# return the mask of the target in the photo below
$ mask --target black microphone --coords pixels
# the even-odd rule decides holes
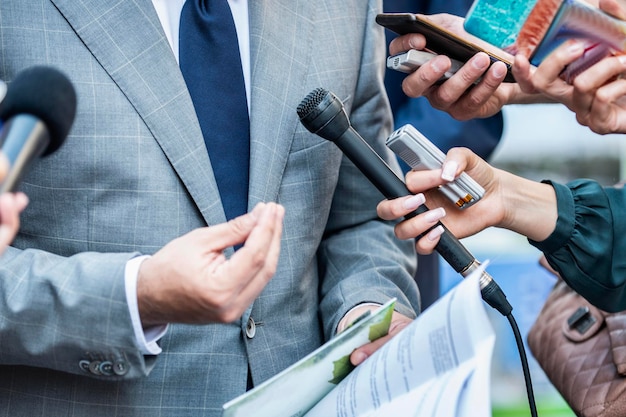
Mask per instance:
[[[44,66],[35,66],[20,72],[10,84],[4,100],[0,102],[0,120],[4,121],[0,135],[1,152],[5,154],[10,163],[10,169],[0,188],[0,192],[14,192],[18,187],[19,183],[31,164],[36,158],[48,156],[57,150],[65,140],[73,123],[76,111],[76,94],[73,86],[67,77],[56,69]]]
[[[411,194],[404,182],[352,127],[342,102],[336,95],[322,88],[317,88],[307,95],[297,108],[297,113],[303,125],[311,132],[323,138],[334,142],[357,167],[379,190],[386,198],[391,199]],[[459,273],[465,277],[481,265],[478,261],[444,225],[439,222],[433,227],[441,226],[445,229],[436,247],[437,252]],[[506,316],[513,310],[499,286],[487,272],[483,271],[480,278],[480,286],[483,299],[496,309]],[[405,217],[410,218],[429,209],[423,205]]]

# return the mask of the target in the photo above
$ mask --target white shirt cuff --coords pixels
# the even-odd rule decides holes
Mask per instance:
[[[337,327],[337,334],[342,332],[349,325],[356,319],[358,318],[358,316],[352,317],[355,310],[360,309],[364,307],[372,307],[371,310],[373,310],[381,306],[381,304],[370,302],[365,302],[355,306],[348,311],[340,321]]]
[[[137,292],[137,283],[139,268],[142,262],[150,256],[146,255],[136,257],[128,261],[125,270],[125,287],[128,306],[135,335],[137,346],[142,353],[146,355],[159,355],[162,351],[161,347],[156,343],[167,331],[168,325],[152,326],[144,329],[141,323],[138,307]]]

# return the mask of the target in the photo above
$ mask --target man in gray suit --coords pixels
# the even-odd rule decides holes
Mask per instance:
[[[249,65],[250,161],[249,214],[227,223],[211,164],[193,104],[177,62],[176,19],[183,0],[1,0],[0,5],[0,78],[10,82],[19,72],[36,63],[60,68],[74,82],[78,97],[77,116],[70,135],[58,152],[37,162],[22,183],[31,203],[22,216],[22,229],[0,264],[0,416],[220,416],[222,404],[287,367],[326,341],[362,310],[398,297],[393,326],[396,332],[419,311],[418,291],[413,280],[415,253],[412,241],[396,240],[392,223],[380,221],[375,211],[382,196],[333,144],[310,133],[299,123],[295,108],[310,91],[321,86],[343,98],[354,127],[397,169],[393,158],[383,144],[393,125],[383,86],[385,50],[384,32],[373,20],[382,7],[378,0],[280,0],[230,1],[236,21],[243,18],[249,52],[242,54]],[[351,357],[357,363],[375,347],[367,345]],[[244,244],[234,255],[233,244]]]

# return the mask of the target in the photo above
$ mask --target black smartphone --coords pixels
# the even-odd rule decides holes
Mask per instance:
[[[423,18],[416,14],[412,13],[382,13],[377,15],[376,22],[380,25],[400,35],[411,33],[419,33],[425,36],[426,40],[426,49],[437,54],[443,54],[454,60],[465,62],[479,52],[484,52],[488,54],[493,62],[500,61],[506,64],[508,70],[503,82],[516,82],[511,72],[511,62],[464,39],[443,27]]]

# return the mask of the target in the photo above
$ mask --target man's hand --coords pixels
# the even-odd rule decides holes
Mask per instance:
[[[492,64],[488,53],[480,52],[475,55],[448,80],[440,85],[435,84],[450,67],[450,59],[444,55],[439,55],[406,77],[402,86],[404,93],[411,97],[425,96],[434,108],[445,111],[458,120],[467,120],[477,117],[488,117],[497,113],[504,105],[512,103],[521,103],[544,100],[537,94],[525,94],[516,83],[503,83],[507,70],[506,65],[500,61]],[[447,14],[422,16],[486,50],[493,49],[496,54],[512,61],[510,55],[470,35],[463,30],[463,18]],[[420,49],[429,48],[426,40],[422,34],[408,34],[395,38],[390,44],[388,52],[392,55],[411,49]]]
[[[145,260],[140,267],[137,286],[138,307],[143,326],[171,323],[195,323],[232,322],[238,318],[260,293],[275,273],[279,256],[284,208],[274,203],[256,205],[253,211],[223,224],[194,230],[183,236],[172,241],[151,257]],[[227,260],[223,254],[223,249],[241,243],[245,244]]]
[[[413,320],[399,313],[394,311],[392,317],[388,334],[372,342],[362,346],[352,352],[350,358],[352,365],[356,366],[360,364],[398,333],[413,321]],[[361,307],[358,307],[352,310],[349,316],[344,317],[342,321],[348,324],[369,310],[375,310],[379,307],[369,305]],[[346,326],[341,326],[343,330]]]

